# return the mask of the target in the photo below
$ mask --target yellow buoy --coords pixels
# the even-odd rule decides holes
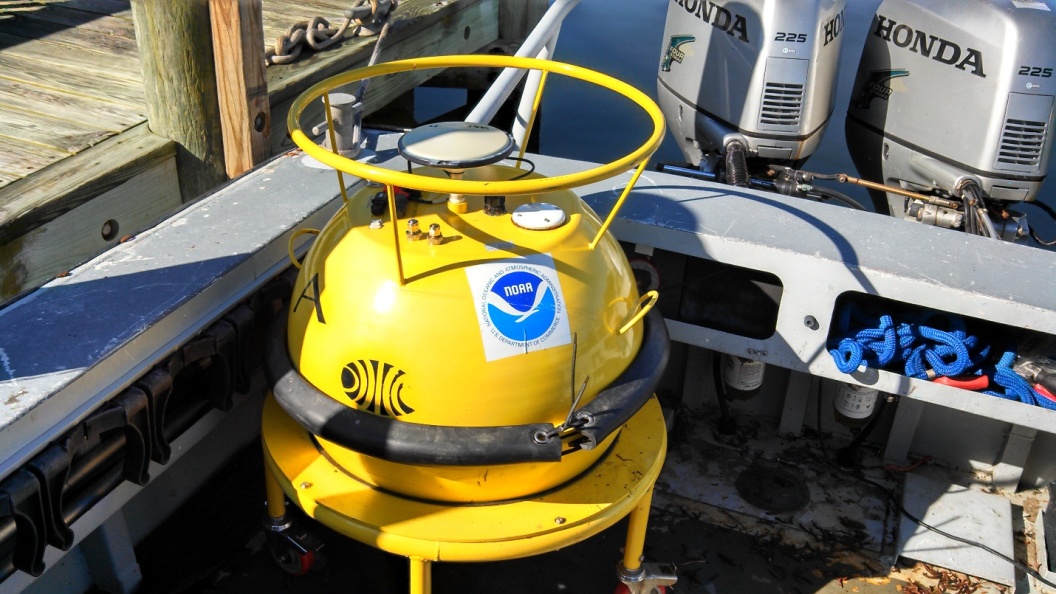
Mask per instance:
[[[624,253],[606,229],[662,136],[663,122],[658,109],[644,94],[612,78],[567,64],[498,56],[458,56],[393,62],[347,73],[317,84],[296,100],[290,112],[291,138],[310,155],[340,171],[378,182],[354,193],[318,235],[300,267],[288,314],[275,327],[266,358],[274,395],[266,405],[262,432],[267,466],[270,527],[279,535],[288,528],[282,498],[287,497],[314,518],[348,536],[412,559],[412,592],[429,592],[428,563],[437,560],[497,560],[545,552],[585,539],[631,513],[632,519],[620,577],[635,592],[673,582],[673,576],[640,563],[650,496],[667,448],[663,417],[652,393],[666,364],[668,341],[663,321],[652,309],[657,293],[639,295]],[[486,125],[456,122],[429,125],[405,133],[398,150],[415,167],[409,174],[351,160],[317,146],[300,130],[299,117],[305,106],[331,89],[369,77],[414,69],[457,66],[508,66],[558,72],[615,90],[644,108],[654,127],[645,143],[623,159],[575,174],[548,177],[503,164],[515,146],[507,133]],[[634,168],[637,172],[605,222],[569,189]]]

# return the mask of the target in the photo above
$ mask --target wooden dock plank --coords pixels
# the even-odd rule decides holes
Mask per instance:
[[[57,91],[17,81],[0,78],[0,105],[21,111],[36,113],[59,119],[67,119],[77,121],[91,121],[101,129],[116,132],[120,132],[145,121],[145,108],[133,108],[127,105],[93,99],[82,95]]]
[[[62,215],[13,241],[0,245],[0,302],[6,302],[31,287],[39,286],[118,243],[123,236],[136,234],[167,216],[181,205],[174,158],[169,158],[131,178],[121,185]]]
[[[93,73],[83,72],[73,69],[57,67],[9,54],[5,52],[0,52],[0,78],[31,84],[44,88],[49,87],[55,89],[141,109],[145,108],[144,91],[140,83],[120,78],[109,77],[104,73]]]
[[[0,136],[0,188],[42,169],[51,164],[71,156],[68,152],[53,148],[30,144],[21,141],[13,140]]]
[[[0,189],[0,245],[5,244],[109,190],[154,167],[163,160],[175,158],[175,144],[171,141],[152,134],[145,123],[104,141],[90,150],[69,157],[29,176],[11,183]]]
[[[101,35],[96,32],[46,21],[28,18],[20,13],[3,13],[0,19],[0,30],[7,34],[22,38],[28,43],[43,39],[58,39],[66,43],[95,51],[122,53],[136,55],[137,48],[134,40],[121,37]],[[0,50],[5,46],[0,45]]]
[[[108,15],[131,20],[131,10],[129,0],[35,0],[34,4],[51,5],[58,5],[77,10],[104,15]]]
[[[118,17],[68,8],[64,5],[38,5],[27,8],[25,3],[17,3],[14,9],[0,5],[0,15],[9,11],[25,18],[43,21],[69,27],[77,27],[103,35],[120,37],[134,41],[135,37],[134,30],[131,18]]]
[[[19,140],[43,146],[51,147],[73,154],[95,144],[112,135],[116,132],[98,128],[95,124],[66,119],[60,120],[34,113],[19,111],[0,105],[0,135],[13,140]]]
[[[317,16],[327,19],[333,27],[339,26],[344,21],[344,11],[352,6],[353,2],[322,2],[306,0],[293,3],[268,1],[263,2],[263,10],[273,15],[305,21]],[[283,26],[283,22],[279,21],[276,25]]]
[[[0,45],[5,55],[19,57],[62,69],[73,69],[89,73],[105,74],[105,78],[120,78],[140,84],[142,78],[139,61],[135,54],[101,52],[89,50],[49,38],[42,40],[36,40],[32,43],[24,43],[23,39],[0,31]]]

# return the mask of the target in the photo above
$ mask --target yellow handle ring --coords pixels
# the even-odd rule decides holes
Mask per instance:
[[[617,332],[621,335],[625,333],[639,321],[651,310],[658,300],[659,296],[657,290],[650,290],[644,294],[636,301],[635,308],[632,312],[632,316]]]
[[[523,195],[570,189],[609,178],[628,170],[646,161],[660,145],[665,129],[663,116],[658,106],[645,94],[627,83],[592,70],[554,61],[496,55],[457,55],[418,58],[389,62],[354,70],[328,78],[312,86],[295,99],[288,113],[288,122],[291,138],[306,154],[335,169],[366,179],[394,186],[445,194],[484,195]],[[301,114],[311,102],[334,89],[368,78],[402,72],[451,67],[508,67],[540,70],[547,73],[553,72],[600,86],[624,96],[646,112],[653,126],[652,132],[643,144],[627,155],[603,165],[572,174],[512,181],[475,181],[428,177],[384,168],[343,157],[316,144],[303,131],[300,124]]]
[[[308,228],[296,230],[291,236],[288,242],[288,255],[294,267],[300,270],[301,268],[301,264],[298,260],[294,252],[294,243],[296,239],[302,235],[308,234],[319,235],[320,230]]]

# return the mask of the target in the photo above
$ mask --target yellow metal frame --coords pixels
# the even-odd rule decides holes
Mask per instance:
[[[293,142],[310,156],[340,171],[384,184],[446,194],[485,195],[522,195],[569,189],[609,178],[635,167],[641,167],[660,145],[665,129],[663,116],[658,106],[644,93],[622,81],[586,68],[547,60],[491,55],[457,55],[453,56],[425,57],[390,62],[355,70],[332,77],[313,85],[294,101],[288,114],[288,125]],[[540,70],[546,73],[555,73],[598,85],[624,96],[644,110],[654,126],[647,140],[632,152],[609,163],[579,172],[557,176],[509,181],[464,181],[420,176],[349,159],[316,144],[302,129],[300,123],[301,115],[309,104],[335,88],[373,77],[409,71],[451,67],[507,67]]]
[[[283,411],[270,395],[264,405],[262,438],[267,478],[269,516],[278,517],[283,511],[281,504],[272,503],[284,494],[309,515],[330,528],[366,544],[410,559],[411,594],[429,594],[431,585],[430,570],[431,561],[500,561],[548,552],[583,541],[631,515],[622,564],[632,572],[640,566],[653,487],[666,457],[667,439],[662,410],[654,396],[627,422],[613,446],[593,468],[558,488],[528,498],[487,505],[434,502],[412,499],[371,487],[346,474],[318,450],[311,436]]]

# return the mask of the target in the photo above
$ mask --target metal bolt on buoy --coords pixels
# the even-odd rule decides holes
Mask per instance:
[[[433,245],[440,245],[443,241],[443,236],[439,224],[434,223],[429,226],[428,239],[429,243]]]
[[[417,219],[412,218],[407,221],[408,229],[406,232],[407,237],[409,241],[417,241],[422,239],[422,233],[419,227],[419,223]]]

